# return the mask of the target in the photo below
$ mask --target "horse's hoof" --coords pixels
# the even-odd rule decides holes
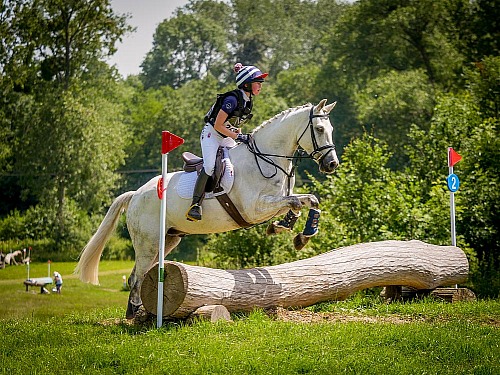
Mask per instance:
[[[135,318],[136,315],[142,305],[136,305],[132,304],[129,300],[127,307],[126,315],[126,319],[131,319]]]
[[[305,236],[301,233],[298,233],[294,238],[293,243],[296,250],[302,250],[305,245],[309,242],[309,237]]]
[[[272,235],[277,234],[276,229],[274,225],[274,223],[272,223],[268,225],[266,231],[266,235]]]
[[[280,225],[278,221],[276,221],[270,224],[269,224],[266,230],[266,234],[269,235],[273,235],[281,233],[287,231],[291,231],[291,229],[282,225]]]
[[[151,323],[156,320],[156,316],[146,311],[146,309],[141,305],[136,312],[134,317],[133,319],[133,323],[138,325],[142,325],[147,323]]]

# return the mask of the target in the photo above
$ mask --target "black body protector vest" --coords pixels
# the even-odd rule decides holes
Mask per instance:
[[[204,118],[205,123],[215,124],[215,120],[222,106],[224,99],[230,95],[236,96],[237,100],[237,106],[235,110],[230,114],[226,120],[225,125],[229,128],[235,127],[238,128],[251,119],[253,115],[251,113],[253,104],[251,98],[248,102],[243,98],[243,94],[240,89],[236,89],[222,94],[218,94],[215,104],[211,108]]]

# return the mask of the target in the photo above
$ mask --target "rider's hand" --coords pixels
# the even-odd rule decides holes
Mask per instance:
[[[250,142],[250,136],[249,134],[245,134],[239,133],[236,138],[236,142],[237,141],[247,144]]]

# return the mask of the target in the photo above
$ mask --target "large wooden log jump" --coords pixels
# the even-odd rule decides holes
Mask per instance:
[[[247,312],[257,308],[286,307],[305,307],[324,301],[343,300],[356,291],[377,286],[402,285],[418,289],[433,289],[439,286],[458,284],[467,280],[469,268],[466,256],[460,248],[452,246],[438,246],[414,240],[410,241],[385,241],[359,244],[334,250],[306,259],[274,266],[249,269],[225,270],[186,265],[178,262],[165,262],[163,317],[180,318],[188,317],[199,308],[206,305],[222,305],[230,312]],[[156,264],[147,273],[141,288],[141,296],[145,310],[156,315],[157,307],[157,293],[158,265]]]

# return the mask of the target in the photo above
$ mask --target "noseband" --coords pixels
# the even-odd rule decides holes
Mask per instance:
[[[311,139],[313,146],[313,151],[309,155],[310,158],[314,159],[317,163],[321,163],[323,159],[327,156],[329,152],[335,151],[335,144],[329,145],[325,145],[319,148],[316,138],[313,127],[313,119],[316,118],[328,119],[330,115],[326,114],[321,114],[315,115],[313,114],[314,106],[312,106],[309,115],[309,120],[308,124],[297,141],[297,145],[300,147],[299,143],[302,138],[306,132],[309,127],[311,135]],[[320,152],[328,148],[328,152],[324,153],[325,154],[320,154]],[[319,159],[317,156],[319,153]]]

